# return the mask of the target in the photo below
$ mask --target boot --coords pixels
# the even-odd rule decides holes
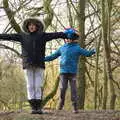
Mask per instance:
[[[43,114],[42,107],[42,100],[38,99],[36,100],[37,110],[37,114]]]
[[[37,110],[36,101],[35,99],[32,99],[27,101],[29,102],[32,109],[31,112],[31,114],[37,114]]]
[[[78,113],[77,103],[73,103],[73,113]]]

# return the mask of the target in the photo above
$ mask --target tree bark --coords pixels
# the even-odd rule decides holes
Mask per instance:
[[[86,79],[85,81],[85,67],[86,69],[85,64],[85,57],[81,56],[79,60],[78,69],[78,105],[79,109],[84,109],[85,97]],[[78,21],[79,29],[81,37],[79,43],[82,48],[86,47],[85,46],[85,0],[83,1],[84,0],[79,0],[78,7],[79,14],[78,15]]]
[[[109,80],[110,88],[109,86],[110,90],[110,109],[114,109],[115,107],[115,103],[116,97],[115,90],[113,82],[114,79],[113,78],[111,66],[111,62],[110,49],[111,46],[110,45],[111,40],[109,39],[111,39],[110,35],[111,27],[110,22],[110,18],[112,6],[111,7],[112,0],[108,1],[102,0],[102,34],[104,46],[105,60],[106,67],[107,73],[107,79]]]

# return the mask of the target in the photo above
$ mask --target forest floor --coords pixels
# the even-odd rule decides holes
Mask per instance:
[[[120,120],[120,111],[106,110],[99,110],[95,111],[95,110],[90,111],[92,110],[87,111],[81,110],[77,114],[73,113],[70,111],[60,110],[62,111],[56,110],[48,110],[50,111],[46,111],[44,114],[40,115],[36,114],[35,115],[31,115],[28,111],[14,112],[15,111],[11,112],[0,112],[0,120]]]

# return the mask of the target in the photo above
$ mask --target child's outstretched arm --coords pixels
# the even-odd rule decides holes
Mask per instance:
[[[21,35],[19,34],[0,34],[0,41],[19,41],[19,43],[22,39]]]
[[[49,41],[53,39],[57,39],[60,38],[65,39],[69,39],[74,40],[79,38],[79,36],[77,32],[75,32],[77,31],[72,28],[69,28],[67,29],[63,32],[58,32],[48,33],[44,33],[44,39],[47,41]]]
[[[61,55],[60,52],[59,48],[57,51],[50,55],[45,57],[44,61],[51,61],[57,58]]]
[[[81,55],[89,57],[96,53],[96,50],[95,49],[89,50],[85,50],[87,49],[80,48],[79,53]]]

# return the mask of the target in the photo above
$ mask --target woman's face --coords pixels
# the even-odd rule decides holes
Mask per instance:
[[[31,31],[31,33],[37,31],[37,26],[35,24],[31,23],[28,25],[28,29],[30,33]]]

